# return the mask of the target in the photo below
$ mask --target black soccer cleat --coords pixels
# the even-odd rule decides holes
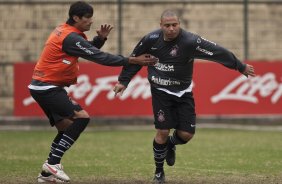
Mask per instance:
[[[165,182],[165,173],[163,172],[158,172],[160,173],[155,173],[155,175],[153,181],[154,184],[164,184]]]
[[[175,161],[176,157],[175,159],[176,155],[175,157],[176,153],[175,155],[176,147],[174,144],[173,147],[168,147],[167,149],[166,162],[168,166],[173,166],[175,163]]]

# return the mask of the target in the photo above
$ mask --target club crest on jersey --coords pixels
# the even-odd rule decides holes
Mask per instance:
[[[177,56],[179,48],[178,45],[174,45],[176,46],[173,46],[172,50],[170,51],[170,55],[174,57]]]
[[[158,114],[157,112],[157,117],[159,122],[164,122],[165,120],[165,115],[163,111],[161,110],[159,110]]]

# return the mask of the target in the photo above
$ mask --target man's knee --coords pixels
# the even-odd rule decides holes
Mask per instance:
[[[68,119],[64,119],[60,121],[56,123],[55,122],[55,127],[56,127],[58,131],[64,131],[74,122],[72,120]]]
[[[157,132],[155,137],[155,141],[160,144],[165,144],[167,141],[169,134],[170,130],[166,129],[168,130],[165,130],[157,129]]]
[[[55,125],[59,132],[60,131],[64,131],[72,124],[75,119],[88,119],[89,122],[89,114],[84,110],[80,110],[82,111],[74,111],[74,116],[66,118],[56,123],[55,124]]]
[[[89,114],[84,110],[80,110],[82,111],[74,111],[75,115],[74,113],[73,119],[84,118],[90,118]]]
[[[177,134],[183,141],[187,143],[188,142],[193,138],[194,134],[187,132],[179,130],[177,130]]]

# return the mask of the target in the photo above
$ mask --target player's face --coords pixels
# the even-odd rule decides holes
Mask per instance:
[[[90,17],[90,15],[88,16],[84,16],[80,18],[78,17],[77,16],[75,20],[76,22],[75,27],[81,31],[83,32],[88,31],[89,31],[91,26],[93,22],[92,15]]]
[[[166,41],[170,41],[175,39],[178,35],[180,31],[180,23],[178,17],[174,16],[170,17],[164,17],[161,19],[160,26],[163,31],[164,35],[164,40]]]

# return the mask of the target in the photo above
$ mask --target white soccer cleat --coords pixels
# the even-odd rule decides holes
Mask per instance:
[[[42,167],[42,170],[46,172],[51,174],[57,178],[64,181],[65,182],[69,182],[70,180],[69,176],[63,171],[63,166],[61,164],[57,164],[53,165],[46,163],[44,163]]]
[[[47,176],[48,177],[42,176],[40,173],[37,178],[37,182],[40,183],[67,183],[65,182],[64,181],[57,178],[53,175]]]

